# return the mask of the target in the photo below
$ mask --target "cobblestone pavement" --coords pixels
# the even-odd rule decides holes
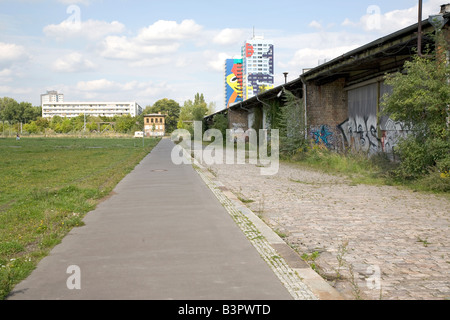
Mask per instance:
[[[260,176],[260,168],[254,165],[222,165],[214,164],[207,169],[241,199],[271,227],[279,233],[300,255],[307,254],[319,274],[326,278],[334,287],[349,299],[393,299],[397,300],[450,299],[450,200],[446,197],[420,193],[388,186],[353,185],[344,178],[307,170],[295,164],[281,163],[278,174],[273,176]]]

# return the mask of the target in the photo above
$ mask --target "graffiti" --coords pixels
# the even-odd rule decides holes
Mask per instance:
[[[379,128],[377,128],[377,119],[374,115],[373,117],[356,117],[348,119],[337,126],[337,127],[342,135],[345,147],[349,147],[355,150],[367,152],[370,155],[375,153],[382,152],[392,154],[401,137],[405,137],[408,132],[402,123],[394,121],[389,118],[381,119]]]
[[[333,133],[331,132],[329,127],[325,125],[322,125],[316,128],[311,128],[311,134],[312,138],[316,144],[323,144],[328,147],[332,147],[333,137]]]
[[[226,59],[225,82],[226,87],[225,104],[228,108],[229,105],[243,100],[242,89],[243,80],[242,75],[242,59]]]
[[[382,145],[383,151],[389,154],[393,154],[397,145],[401,138],[406,136],[408,133],[403,123],[388,118],[386,122],[381,125],[383,132],[382,141]]]
[[[378,136],[377,124],[377,120],[375,116],[367,117],[369,116],[362,117],[356,116],[356,117],[348,119],[342,123],[337,126],[341,133],[346,147],[350,147],[355,150],[362,151],[372,154],[379,152],[381,144],[381,140]]]

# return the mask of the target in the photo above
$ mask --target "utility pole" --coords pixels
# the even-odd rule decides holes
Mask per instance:
[[[418,56],[421,57],[422,55],[422,0],[419,0],[418,9],[418,35],[417,44]]]

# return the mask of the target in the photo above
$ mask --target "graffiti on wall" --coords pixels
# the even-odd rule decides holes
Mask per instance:
[[[380,152],[385,152],[389,154],[392,154],[401,137],[405,137],[408,132],[402,123],[393,120],[389,118],[381,120],[379,128],[377,125],[377,119],[375,116],[371,117],[360,117],[348,118],[347,120],[337,126],[342,136],[346,147],[350,147],[354,150],[366,152],[370,155]]]
[[[346,145],[351,147],[354,149],[372,154],[377,153],[379,150],[381,139],[378,137],[377,120],[376,116],[357,116],[348,119],[339,125],[338,126],[343,136],[344,141],[346,142]]]
[[[392,120],[392,119],[388,118],[386,122],[381,124],[381,128],[383,129],[382,141],[382,145],[383,151],[389,154],[393,154],[397,145],[401,138],[405,138],[408,133],[408,130],[402,122]]]
[[[330,148],[332,147],[334,140],[333,132],[331,131],[329,126],[325,125],[315,127],[311,127],[310,131],[311,137],[316,144],[322,144]]]

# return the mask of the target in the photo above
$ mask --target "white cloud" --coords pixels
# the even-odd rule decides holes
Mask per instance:
[[[222,53],[215,53],[208,50],[203,52],[203,55],[208,59],[207,64],[208,67],[215,71],[222,71],[224,70],[225,60],[231,58],[229,54],[221,52]]]
[[[100,79],[96,80],[86,81],[81,81],[77,83],[76,88],[81,91],[86,91],[95,92],[106,91],[117,90],[121,89],[121,85],[119,83],[105,79]]]
[[[0,42],[0,68],[10,67],[14,63],[27,60],[30,57],[25,48],[22,46],[11,43],[6,43]]]
[[[201,31],[202,27],[193,20],[184,20],[179,24],[175,21],[160,20],[145,28],[141,29],[135,40],[143,42],[164,41],[179,40],[195,37]]]
[[[180,45],[179,43],[175,42],[168,44],[157,45],[140,43],[134,38],[129,39],[125,36],[117,37],[119,36],[110,36],[105,38],[101,45],[101,56],[110,59],[133,60],[144,59],[146,55],[151,55],[171,53],[177,51]]]
[[[13,79],[11,77],[13,73],[11,69],[2,69],[4,70],[0,70],[0,82],[9,82]]]
[[[33,89],[29,88],[12,86],[0,86],[0,95],[5,96],[9,96],[13,94],[16,95],[29,94],[33,92]]]
[[[159,99],[175,93],[173,87],[164,81],[156,83],[151,81],[145,82],[134,80],[122,83],[108,80],[109,79],[101,79],[86,81],[79,81],[74,87],[70,86],[63,86],[63,92],[69,92],[78,99],[104,101],[111,101],[115,100],[120,101],[138,101],[141,105],[145,105],[146,101],[149,101]]]
[[[131,62],[129,65],[132,67],[152,67],[164,65],[170,63],[172,60],[170,58],[164,57],[154,57],[156,58],[137,60],[139,61]]]
[[[121,33],[125,31],[125,26],[121,23],[117,21],[109,22],[93,20],[81,21],[67,19],[57,25],[53,24],[44,27],[43,31],[46,36],[55,38],[58,41],[70,39],[75,37],[86,38],[89,40],[97,40],[107,35]]]
[[[74,52],[56,60],[53,65],[53,70],[60,72],[70,72],[68,73],[77,72],[90,71],[95,70],[96,67],[94,63],[89,60],[84,58],[79,52]]]
[[[321,23],[317,22],[319,21],[314,20],[307,26],[317,29],[321,29],[322,27]]]
[[[358,47],[358,45],[345,45],[343,46],[339,46],[327,48],[304,48],[296,51],[293,58],[284,66],[301,68],[316,67],[320,63],[331,60]]]
[[[228,45],[233,44],[242,43],[244,38],[244,30],[240,29],[236,29],[226,28],[222,30],[219,33],[213,37],[213,42],[220,45]]]
[[[373,31],[385,35],[399,30],[414,24],[417,23],[418,15],[418,5],[402,10],[395,10],[384,13],[382,11],[382,7],[375,5],[371,5],[367,9],[365,14],[357,21],[352,21],[347,18],[340,25],[348,27],[361,28],[365,31]],[[423,3],[423,14],[422,18],[425,20],[430,15],[439,13],[439,9],[442,2],[441,0],[430,0]]]
[[[140,30],[137,35],[133,37],[123,36],[107,36],[101,43],[99,47],[99,52],[102,57],[109,59],[127,60],[130,61],[129,66],[134,67],[154,67],[169,63],[173,60],[166,55],[176,53],[179,49],[185,40],[198,38],[202,28],[200,25],[196,24],[194,20],[184,20],[180,23],[172,21],[159,20],[153,24]],[[175,63],[179,66],[183,65],[183,61],[179,60]]]

